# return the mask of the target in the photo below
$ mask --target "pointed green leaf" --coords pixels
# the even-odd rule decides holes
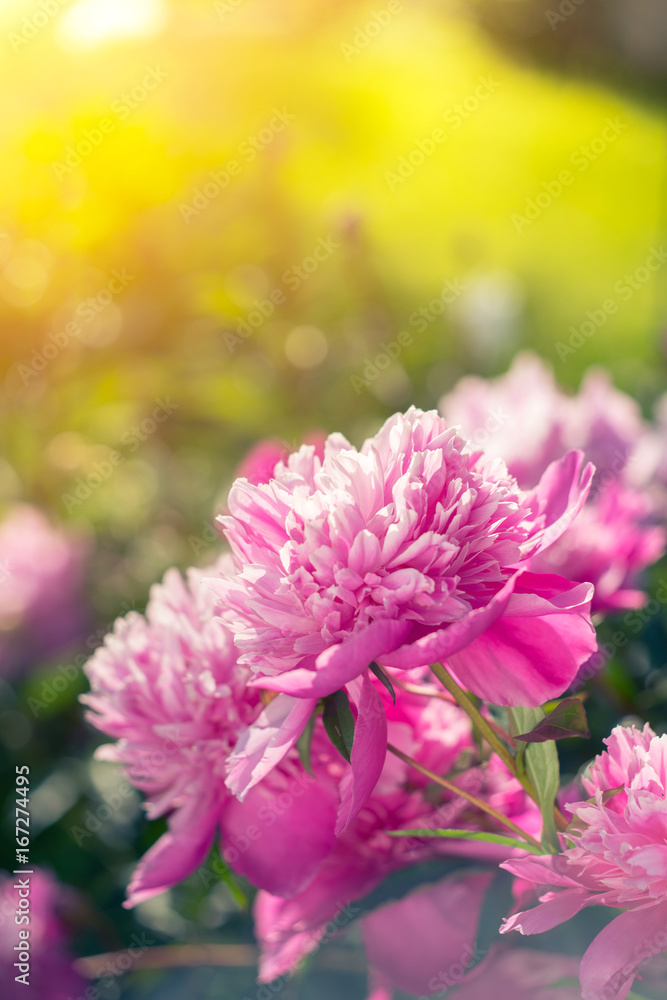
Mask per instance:
[[[559,788],[560,775],[558,755],[555,742],[551,740],[543,743],[529,743],[517,756],[517,765],[523,766],[535,790],[543,819],[543,844],[549,851],[560,850],[554,815],[554,805]],[[540,708],[513,707],[508,709],[508,715],[510,722],[510,731],[513,736],[521,732],[528,732],[544,719],[546,713]]]
[[[354,719],[350,707],[348,697],[345,691],[341,689],[323,699],[323,723],[330,741],[346,760],[350,763],[354,734]]]
[[[509,848],[518,848],[534,854],[541,854],[542,852],[525,841],[507,836],[479,831],[472,831],[461,829],[436,829],[423,828],[419,829],[386,831],[391,837],[444,838],[483,841],[503,845]]]
[[[396,697],[394,689],[390,679],[380,665],[374,662],[369,665],[369,668],[372,672],[381,682],[387,690],[392,698],[394,705],[396,704]]]
[[[543,742],[570,737],[579,737],[590,738],[585,711],[580,698],[567,698],[562,701],[547,715],[542,719],[528,732],[514,737],[514,739],[532,743]]]

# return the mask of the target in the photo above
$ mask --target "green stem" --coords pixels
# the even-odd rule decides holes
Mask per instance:
[[[391,744],[387,744],[387,750],[432,781],[451,792],[465,799],[477,808],[485,812],[498,823],[538,849],[543,853],[541,844],[507,817],[495,809],[486,802],[464,789],[431,771],[413,759]]]
[[[431,671],[464,711],[468,714],[474,726],[503,761],[511,772],[516,775],[515,759],[500,738],[491,727],[473,702],[468,693],[461,688],[441,663],[435,663],[430,666]]]
[[[518,767],[516,759],[502,740],[476,706],[467,692],[462,689],[441,663],[435,663],[430,666],[431,671],[469,717],[474,727],[503,761],[509,770],[518,780],[532,799],[539,804],[539,800],[530,780],[524,770]]]

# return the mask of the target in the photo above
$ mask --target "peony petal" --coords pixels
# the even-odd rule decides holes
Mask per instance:
[[[359,812],[371,794],[377,783],[383,768],[387,752],[387,718],[379,696],[370,679],[368,671],[364,675],[358,702],[354,737],[351,755],[351,767],[343,778],[340,784],[341,801],[336,824],[336,835],[339,836]]]
[[[515,914],[505,919],[500,929],[500,934],[515,930],[524,935],[530,935],[547,931],[560,924],[570,919],[587,906],[594,904],[599,900],[584,888],[571,888],[555,893],[548,893],[539,904],[532,909]]]
[[[513,575],[496,595],[483,607],[469,612],[461,620],[436,631],[427,634],[411,642],[407,642],[395,651],[382,657],[383,664],[404,669],[427,665],[448,658],[454,653],[464,648],[505,613],[522,570]]]
[[[335,843],[334,830],[338,800],[337,794],[305,772],[299,772],[287,781],[274,782],[268,778],[250,791],[242,803],[232,798],[223,811],[221,826],[223,838],[223,859],[258,887],[276,896],[293,896],[303,889],[332,850]]]
[[[226,786],[240,799],[278,764],[297,741],[308,721],[316,705],[317,699],[295,698],[282,694],[272,700],[259,715],[256,721],[241,734],[233,754],[228,758]]]
[[[580,977],[583,1000],[623,1000],[629,991],[639,967],[646,959],[662,953],[667,946],[667,901],[623,912],[608,924],[595,938],[583,956],[580,969]]]
[[[202,802],[195,808],[196,798],[187,807],[178,811],[170,818],[168,831],[150,848],[137,865],[127,890],[127,899],[122,905],[126,908],[131,908],[169,888],[190,875],[204,862],[212,846],[220,808],[209,806]]]
[[[319,699],[343,687],[366,670],[370,663],[401,645],[410,630],[410,623],[391,620],[380,620],[354,634],[344,642],[330,647],[319,655],[316,662],[316,670],[297,668],[272,677],[255,678],[251,684],[267,689],[285,692],[295,697]]]
[[[448,662],[461,684],[481,698],[494,704],[510,706],[517,705],[534,707],[561,695],[576,677],[579,667],[597,648],[595,633],[584,616],[555,613],[546,617],[524,618],[503,617],[463,650],[451,656]]]
[[[583,468],[584,452],[572,450],[561,459],[552,463],[548,466],[535,490],[529,495],[528,504],[545,517],[544,527],[532,537],[524,555],[533,555],[546,549],[558,539],[572,522],[583,506],[589,494],[595,468],[590,462]]]

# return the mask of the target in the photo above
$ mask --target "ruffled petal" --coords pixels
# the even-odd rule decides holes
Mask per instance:
[[[308,721],[318,699],[295,698],[282,694],[270,701],[255,722],[240,735],[234,753],[228,758],[226,786],[240,799],[278,764],[297,741]]]

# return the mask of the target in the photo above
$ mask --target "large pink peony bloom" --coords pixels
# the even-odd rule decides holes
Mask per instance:
[[[3,1000],[22,1000],[26,997],[37,997],[41,1000],[70,1000],[81,995],[86,988],[86,983],[72,968],[73,956],[69,953],[67,940],[68,935],[62,915],[67,906],[69,892],[71,905],[75,905],[75,898],[72,892],[58,883],[52,875],[41,869],[35,869],[31,875],[25,876],[0,872],[0,969],[3,985]],[[19,933],[21,929],[29,931],[29,970],[28,985],[15,979],[25,971],[14,966],[20,957],[15,949],[19,942]],[[30,905],[30,920],[28,924],[14,922],[19,903],[19,880],[28,881],[29,897],[25,896],[26,888],[23,884],[23,893]]]
[[[162,585],[153,586],[146,618],[133,612],[118,620],[113,631],[85,667],[93,692],[81,698],[89,707],[88,720],[119,742],[100,746],[97,756],[121,763],[130,782],[145,793],[149,818],[169,814],[168,830],[141,860],[128,889],[128,905],[134,905],[187,877],[206,859],[218,830],[222,832],[226,858],[257,884],[278,893],[298,891],[333,845],[337,795],[328,789],[326,774],[317,774],[318,782],[303,773],[295,750],[287,756],[262,789],[251,793],[242,806],[225,787],[226,762],[241,732],[253,721],[261,727],[278,699],[264,709],[258,690],[247,687],[248,672],[236,664],[236,651],[229,630],[213,616],[213,593],[200,583],[202,571],[190,570],[187,584],[175,570],[169,570]],[[261,811],[278,797],[281,807]],[[309,807],[304,806],[305,789],[309,792]],[[322,736],[324,748],[336,753]],[[217,569],[224,572],[224,556]]]
[[[492,878],[490,873],[473,873],[462,876],[454,876],[413,893],[399,901],[381,907],[362,920],[362,935],[371,970],[372,991],[369,1000],[391,1000],[398,989],[426,998],[446,996],[452,1000],[566,1000],[581,1000],[578,987],[553,985],[576,977],[578,968],[577,959],[555,954],[543,954],[525,949],[500,949],[495,945],[486,956],[477,953],[475,938],[485,896]],[[473,959],[480,960],[472,971],[468,968]]]
[[[292,972],[301,959],[359,915],[357,902],[394,872],[438,858],[463,857],[493,864],[503,859],[505,849],[495,844],[435,838],[395,838],[388,835],[389,830],[455,828],[502,832],[489,817],[460,797],[438,787],[397,758],[388,753],[379,782],[354,821],[343,832],[313,878],[302,891],[286,899],[261,891],[255,906],[256,934],[262,949],[260,976],[264,982]],[[437,774],[449,774],[461,787],[490,803],[533,836],[540,837],[541,821],[539,810],[497,757],[480,765],[469,720],[460,708],[443,699],[402,694],[396,705],[387,708],[390,741]]]
[[[647,725],[642,732],[617,726],[606,741],[607,750],[597,757],[583,783],[591,799],[568,807],[575,817],[564,835],[571,845],[561,854],[507,862],[502,866],[522,879],[554,888],[541,897],[539,906],[511,917],[501,930],[518,930],[526,935],[546,931],[592,904],[624,909],[594,940],[582,958],[580,973],[583,1000],[623,1000],[644,961],[667,950],[667,736],[657,737]]]
[[[81,542],[52,527],[43,512],[25,504],[13,508],[0,525],[0,661],[3,673],[13,672],[25,666],[36,657],[56,654],[79,636],[84,621],[82,593],[83,560],[84,548]]]
[[[665,531],[655,523],[661,511],[654,495],[648,487],[663,449],[633,399],[613,387],[604,371],[591,371],[585,378],[578,394],[570,397],[558,387],[548,366],[536,356],[526,353],[518,355],[508,372],[494,381],[467,376],[441,401],[440,408],[446,419],[486,453],[503,459],[523,490],[533,488],[551,462],[573,448],[581,450],[597,470],[585,509],[557,542],[533,561],[531,569],[542,573],[555,572],[571,580],[592,582],[595,586],[592,610],[607,614],[644,605],[647,597],[637,584],[641,572],[665,552]]]
[[[376,659],[391,667],[414,668],[446,658],[464,686],[494,703],[535,705],[564,692],[596,645],[588,611],[592,587],[529,571],[529,560],[559,537],[584,503],[592,472],[574,451],[547,469],[535,491],[523,493],[501,463],[472,452],[439,416],[412,408],[404,415],[395,415],[358,451],[338,434],[327,439],[323,461],[305,446],[275,469],[275,478],[260,486],[238,479],[229,496],[229,515],[221,518],[235,558],[237,577],[210,581],[229,616],[242,662],[254,675],[253,684],[294,696],[302,703],[285,715],[281,728],[285,746],[297,739],[318,699],[347,686],[358,716],[352,764],[360,786],[372,788],[384,760],[385,725],[368,678],[367,666]],[[262,738],[256,731],[231,759],[230,788],[242,795],[280,760],[273,729]]]

